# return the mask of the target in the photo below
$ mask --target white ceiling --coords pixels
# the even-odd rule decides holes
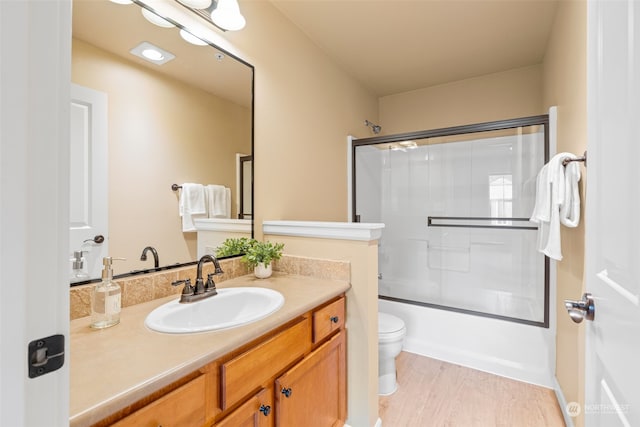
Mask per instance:
[[[384,96],[492,73],[542,63],[558,0],[271,0],[274,5],[346,71],[379,96]]]

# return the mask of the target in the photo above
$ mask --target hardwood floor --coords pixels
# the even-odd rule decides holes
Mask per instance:
[[[553,390],[501,377],[487,373],[406,352],[402,352],[396,360],[399,388],[393,395],[379,398],[379,411],[383,427],[561,427],[566,426]]]

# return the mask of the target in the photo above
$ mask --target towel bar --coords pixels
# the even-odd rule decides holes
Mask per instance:
[[[183,187],[177,184],[172,184],[171,188],[173,192],[174,191],[178,191],[177,190],[182,188]]]
[[[571,162],[584,162],[585,168],[587,165],[587,151],[585,151],[582,157],[580,157],[573,159],[566,157],[568,158],[563,159],[563,163],[562,161],[563,166],[565,166]]]

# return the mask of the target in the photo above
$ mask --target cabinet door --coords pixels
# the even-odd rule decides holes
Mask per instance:
[[[319,427],[342,426],[346,418],[346,379],[345,346],[345,332],[340,332],[276,380],[276,422],[279,427]]]
[[[216,424],[213,425],[216,427],[273,427],[274,414],[273,413],[273,389],[263,389],[257,394]]]

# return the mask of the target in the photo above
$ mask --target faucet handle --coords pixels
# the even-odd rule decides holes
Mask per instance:
[[[191,286],[191,282],[190,278],[188,278],[184,280],[179,280],[171,283],[172,286],[179,286],[180,284],[184,284],[184,287],[182,291],[182,295],[191,295],[194,293],[194,289],[192,285]]]
[[[205,285],[205,292],[210,293],[217,294],[217,292],[215,284],[213,280],[213,276],[217,273],[209,273],[207,276],[207,281]]]

